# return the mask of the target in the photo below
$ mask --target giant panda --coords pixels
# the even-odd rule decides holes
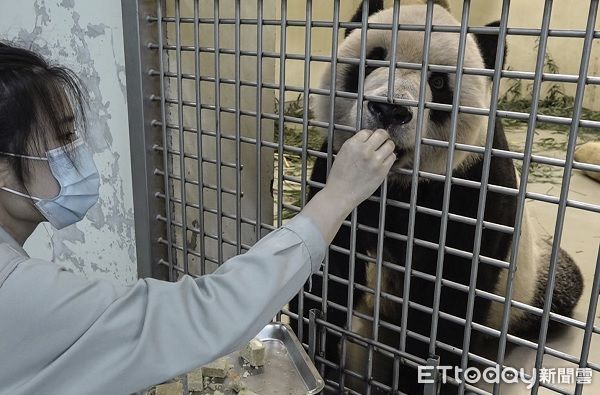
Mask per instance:
[[[373,330],[370,319],[374,312],[374,294],[364,288],[375,289],[378,271],[375,264],[360,257],[376,258],[378,234],[366,230],[379,228],[380,203],[367,200],[358,207],[357,219],[355,272],[350,274],[351,227],[342,226],[332,244],[338,247],[329,249],[326,320],[337,326],[348,329],[366,338],[372,338]],[[416,211],[414,238],[420,242],[413,245],[411,282],[409,300],[406,347],[405,351],[424,360],[428,358],[438,249],[429,245],[439,241],[441,221],[431,210],[442,211],[444,182],[421,177],[418,182],[417,205],[425,209]],[[463,346],[464,324],[450,317],[466,318],[471,264],[470,256],[456,254],[458,250],[470,252],[474,249],[475,225],[463,223],[450,218],[447,225],[446,252],[444,256],[439,320],[437,324],[437,340],[448,347],[436,346],[435,353],[443,366],[460,366],[460,352]],[[388,176],[387,200],[409,203],[411,193],[411,176],[403,173],[402,169],[412,169],[418,108],[367,101],[359,104],[356,99],[338,96],[335,100],[334,123],[355,127],[358,104],[362,105],[362,126],[369,129],[386,128],[396,146],[397,159]],[[326,379],[340,382],[341,367],[358,374],[346,374],[344,384],[355,392],[366,393],[366,382],[377,382],[372,393],[389,393],[386,389],[392,387],[394,366],[399,366],[399,390],[410,395],[423,393],[415,367],[408,364],[395,364],[393,359],[378,352],[374,353],[372,373],[368,378],[368,351],[363,345],[347,341],[342,361],[340,334],[329,329],[325,347]],[[406,238],[384,237],[383,260],[388,263],[381,270],[381,290],[385,295],[380,298],[378,341],[398,350],[400,342]],[[512,299],[532,306],[543,307],[551,245],[537,234],[525,208],[522,227]],[[570,316],[582,293],[583,281],[580,271],[572,259],[562,249],[559,254],[552,306],[553,313]],[[464,63],[465,68],[494,68],[498,35],[467,35]],[[514,226],[517,209],[517,196],[487,190],[484,221],[510,227]],[[490,106],[491,81],[489,77],[464,74],[459,102],[462,106],[486,109]],[[432,32],[429,54],[429,64],[456,66],[460,38],[457,33]],[[485,146],[488,116],[458,113],[457,143]],[[449,210],[452,214],[477,219],[479,188],[454,183],[451,189]],[[483,227],[480,255],[500,261],[509,262],[513,235]],[[508,270],[493,264],[479,262],[476,286],[479,293],[505,294]],[[452,166],[452,177],[477,182],[482,178],[483,155],[456,149]],[[452,104],[455,77],[453,73],[428,72],[425,101]],[[422,124],[422,137],[449,142],[451,116],[449,112],[425,108]],[[400,31],[397,38],[397,61],[421,64],[424,32]],[[489,173],[489,185],[518,189],[518,177],[512,159],[492,155]],[[500,330],[504,304],[476,296],[472,321]],[[410,100],[419,100],[420,71],[397,68],[395,74],[394,97]],[[366,49],[367,59],[389,61],[391,50],[391,30],[368,29]],[[510,312],[509,333],[518,336],[532,335],[539,331],[541,317],[512,306]],[[420,171],[445,175],[447,149],[421,144]],[[366,66],[363,92],[368,96],[386,96],[388,91],[388,67],[379,68]],[[409,211],[406,204],[387,205],[385,216],[385,231],[401,235],[408,235]],[[335,90],[357,93],[359,73],[358,65],[338,63]],[[360,58],[361,29],[347,31],[336,56],[347,58]],[[421,3],[400,6],[399,20],[401,24],[424,25],[427,7]],[[493,339],[473,328],[469,351],[483,356],[488,348],[494,361],[497,348]],[[314,308],[321,309],[322,277],[315,274],[302,305],[302,313]],[[382,1],[370,0],[368,23],[393,23],[393,9],[384,9]],[[329,123],[330,97],[317,96],[313,99],[316,118]],[[433,25],[461,25],[444,7],[434,5]],[[326,158],[317,158],[311,175],[312,185],[326,182],[327,164]],[[509,149],[501,123],[496,121],[492,147],[500,151]],[[345,308],[349,303],[348,281],[352,274],[356,285],[351,294],[353,307],[358,316],[348,317]],[[335,130],[332,144],[335,152],[351,133]],[[323,73],[321,88],[331,88],[330,69]],[[298,300],[294,298],[288,307],[292,313],[300,312]],[[442,387],[442,393],[456,393],[456,388],[448,383]],[[362,6],[351,20],[357,22],[362,21]],[[310,199],[320,188],[310,187]],[[321,151],[327,152],[328,142],[324,142]],[[298,321],[292,320],[293,329]]]

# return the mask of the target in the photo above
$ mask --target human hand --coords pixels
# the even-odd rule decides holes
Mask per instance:
[[[394,153],[395,145],[385,130],[381,129],[374,131],[364,129],[357,133],[343,144],[337,155],[333,164],[326,184],[323,190],[327,195],[334,196],[338,202],[345,204],[349,212],[367,198],[381,185],[397,157]]]

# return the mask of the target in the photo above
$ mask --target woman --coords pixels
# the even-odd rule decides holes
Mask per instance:
[[[105,281],[87,281],[52,263],[28,257],[22,246],[40,222],[47,221],[59,229],[82,219],[98,197],[99,177],[90,152],[75,131],[84,130],[84,99],[77,78],[67,69],[50,65],[38,55],[28,50],[0,44],[0,234],[0,394],[79,394],[83,393],[122,394],[138,391],[186,372],[229,353],[249,340],[299,291],[310,275],[319,269],[328,245],[351,210],[374,192],[381,183],[395,160],[394,147],[385,131],[361,131],[345,143],[335,160],[326,186],[288,224],[265,237],[246,253],[228,260],[212,274],[195,279],[185,275],[177,284],[144,278],[128,288]]]

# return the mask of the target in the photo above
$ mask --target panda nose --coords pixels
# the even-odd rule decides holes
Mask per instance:
[[[367,105],[368,110],[382,123],[384,128],[386,128],[393,124],[398,124],[402,125],[411,121],[413,116],[411,109],[405,106],[394,104],[375,102],[369,101]]]

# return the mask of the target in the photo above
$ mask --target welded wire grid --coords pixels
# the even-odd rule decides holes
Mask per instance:
[[[540,28],[522,28],[509,25],[510,0],[503,1],[500,15],[489,16],[500,20],[499,27],[483,27],[469,23],[471,0],[462,2],[460,27],[432,25],[433,1],[428,1],[425,25],[398,25],[401,1],[393,0],[394,18],[392,25],[369,23],[369,29],[391,30],[395,48],[397,35],[409,30],[424,31],[422,63],[398,62],[394,50],[389,60],[367,60],[367,24],[369,1],[362,1],[363,21],[348,23],[349,15],[340,15],[341,0],[303,1],[305,14],[289,17],[289,1],[158,1],[145,22],[158,25],[158,37],[148,37],[147,50],[159,52],[160,67],[147,72],[159,81],[160,90],[149,98],[160,106],[160,119],[151,120],[163,143],[153,148],[164,160],[154,173],[164,180],[164,191],[155,194],[165,213],[155,219],[166,224],[167,233],[156,242],[166,245],[167,255],[158,262],[168,268],[172,282],[182,274],[201,275],[211,272],[228,257],[245,251],[264,234],[280,226],[306,204],[308,187],[319,188],[323,185],[309,181],[312,162],[318,157],[326,158],[328,173],[333,159],[333,129],[352,132],[361,129],[362,106],[357,106],[356,125],[334,125],[335,97],[416,106],[417,121],[414,170],[402,170],[412,177],[410,203],[386,199],[387,182],[383,184],[382,198],[370,198],[380,203],[378,230],[359,225],[356,209],[344,224],[352,230],[349,250],[333,245],[332,250],[349,254],[348,305],[333,307],[348,313],[344,328],[328,322],[326,315],[312,317],[320,338],[314,359],[323,374],[326,366],[340,370],[339,379],[326,377],[327,387],[335,392],[345,387],[345,376],[361,376],[344,367],[347,340],[368,347],[367,393],[376,387],[398,392],[400,365],[426,365],[427,359],[406,353],[407,337],[428,342],[430,355],[443,348],[460,356],[463,370],[473,361],[486,366],[505,365],[509,344],[535,351],[535,368],[543,368],[545,355],[572,366],[600,371],[600,360],[590,352],[593,337],[600,335],[600,327],[595,325],[597,296],[600,290],[600,261],[596,263],[593,279],[588,277],[582,303],[589,307],[585,321],[550,312],[558,254],[568,209],[584,211],[600,219],[600,206],[573,198],[569,191],[573,170],[599,172],[600,166],[573,161],[580,128],[600,136],[600,121],[582,117],[586,87],[600,85],[600,77],[589,73],[593,42],[600,37],[595,29],[599,0],[578,2],[577,7],[589,7],[587,25],[574,29],[551,29],[552,0],[545,0]],[[515,274],[525,200],[557,206],[544,307],[540,309],[512,300],[513,281],[507,281],[506,298],[476,290],[478,265],[494,265]],[[379,313],[381,300],[402,300],[381,290],[383,267],[412,274],[404,276],[403,295],[410,295],[411,277],[423,278],[436,284],[432,308],[411,301],[402,304],[401,326],[384,322]],[[500,34],[494,70],[463,68],[467,33]],[[549,39],[573,40],[583,44],[578,74],[550,73],[544,70]],[[506,38],[537,37],[536,60],[531,71],[501,70]],[[539,105],[544,83],[575,84],[571,117],[540,113]],[[489,109],[458,106],[463,75],[485,75],[493,80]],[[483,221],[487,192],[516,196],[518,204],[514,227]],[[457,67],[429,63],[429,44],[433,31],[456,33],[460,39]],[[482,147],[456,143],[458,113],[488,116],[486,144]],[[456,82],[451,105],[424,101],[427,72],[456,73]],[[534,153],[536,130],[540,123],[566,128],[563,158]],[[570,354],[547,345],[548,324],[553,321],[584,332],[580,354]],[[501,84],[517,80],[531,83],[532,102],[527,112],[500,109]],[[518,190],[488,183],[491,156],[511,158],[521,170]],[[496,119],[521,123],[524,141],[523,148],[507,151],[491,149]],[[523,339],[507,333],[510,310],[518,309],[543,317],[538,340]],[[480,183],[451,176],[455,150],[483,154],[484,171]],[[479,254],[483,228],[511,234],[513,246],[507,262]],[[450,213],[450,191],[453,185],[472,187],[479,196],[478,217],[469,218]],[[561,169],[559,196],[527,190],[533,164]],[[449,142],[421,137],[425,108],[451,112]],[[392,97],[394,75],[400,69],[421,70],[420,95],[416,102]],[[489,328],[472,321],[475,296],[504,304],[501,328]],[[475,243],[471,252],[446,247],[446,227],[449,219],[475,226]],[[448,148],[448,157],[444,176],[419,170],[420,148],[425,145]],[[444,182],[443,205],[440,211],[416,205],[420,178]],[[467,317],[455,317],[440,311],[441,287],[449,287],[468,292]],[[445,253],[471,260],[470,287],[442,278]],[[369,66],[390,68],[388,97],[367,96],[364,92],[365,70]],[[440,240],[436,244],[414,237],[416,212],[441,218]],[[495,360],[468,352],[473,329],[500,339]],[[466,326],[461,349],[438,341],[437,324],[440,317]],[[393,356],[395,375],[390,387],[371,379],[373,353]],[[360,58],[353,59],[335,56],[345,28],[361,28]],[[392,206],[410,211],[407,235],[384,232],[385,208]],[[437,250],[436,276],[412,269],[413,245]],[[337,64],[359,64],[358,93],[343,92],[336,85]],[[407,241],[405,265],[401,268],[383,259],[384,236]],[[407,331],[408,307],[431,313],[432,325],[429,337]],[[355,282],[353,275],[356,258],[376,264],[376,289]],[[378,235],[376,258],[356,252],[357,229]],[[329,121],[312,119],[309,110],[311,94],[330,97]],[[375,295],[373,317],[354,310],[354,289]],[[580,384],[568,388],[538,379],[530,392],[537,393],[540,387],[562,394],[581,393],[586,387]],[[341,337],[340,361],[327,361],[325,351],[326,332]],[[331,89],[316,88],[310,73],[331,62]],[[314,53],[311,48],[315,31],[328,31],[331,44],[330,54]],[[321,312],[333,308],[328,298],[329,263],[327,258],[321,270],[322,283]],[[353,315],[374,323],[369,337],[358,335],[351,326]],[[304,299],[314,295],[300,293],[297,314],[284,309],[284,313],[308,324],[309,312],[304,309]],[[379,341],[379,327],[399,332],[399,344],[384,344]],[[311,139],[316,128],[329,138],[324,153]],[[459,392],[489,393],[463,381],[456,384]],[[331,18],[318,20],[312,17],[316,7],[329,7]],[[298,95],[300,112],[289,113],[290,97]],[[302,69],[301,83],[290,75]],[[303,340],[303,325],[298,326],[297,335]],[[489,390],[496,395],[501,388],[496,384]],[[299,169],[289,165],[296,160]]]

